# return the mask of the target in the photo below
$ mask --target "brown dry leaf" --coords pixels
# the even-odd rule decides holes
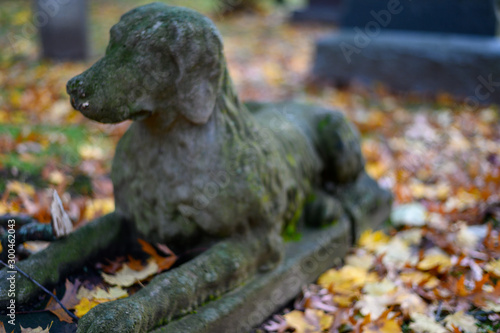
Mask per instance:
[[[478,333],[478,327],[476,326],[476,322],[475,318],[471,316],[466,314],[462,310],[453,314],[449,315],[444,318],[444,322],[446,323],[446,327],[450,330],[452,330],[454,326],[459,328],[466,332],[471,333]]]
[[[49,325],[44,329],[41,327],[40,326],[36,328],[25,328],[21,326],[20,325],[21,331],[21,333],[49,333],[53,322],[52,321],[50,325]]]
[[[77,296],[77,291],[81,283],[77,279],[74,284],[67,279],[65,283],[65,292],[63,298],[59,301],[68,309],[73,309],[79,302]],[[68,322],[69,323],[73,323],[73,320],[61,307],[52,297],[48,303],[45,309],[50,311],[58,317],[60,321]]]
[[[158,272],[158,266],[153,258],[150,258],[148,261],[146,266],[140,271],[136,271],[132,269],[125,263],[121,269],[117,271],[115,275],[109,275],[105,273],[101,273],[101,275],[105,281],[111,285],[124,287],[128,287],[140,281],[144,280]]]
[[[166,245],[158,244],[157,245],[160,250],[169,256],[167,257],[161,256],[152,245],[141,239],[138,239],[138,242],[141,244],[142,250],[152,256],[158,266],[158,273],[169,269],[177,261],[177,257]]]
[[[416,333],[445,333],[448,331],[444,327],[435,321],[435,319],[424,314],[420,313],[414,313],[410,315],[413,322],[408,326]]]
[[[127,258],[128,258],[127,265],[132,269],[138,271],[142,270],[144,267],[141,260],[133,258],[132,256],[128,255]]]

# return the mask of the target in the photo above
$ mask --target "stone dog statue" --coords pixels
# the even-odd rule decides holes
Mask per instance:
[[[218,296],[239,285],[258,272],[270,270],[280,263],[284,247],[282,234],[298,232],[301,223],[319,226],[331,224],[347,213],[358,231],[370,222],[367,215],[374,205],[389,206],[391,198],[366,175],[357,133],[340,113],[312,106],[289,103],[243,105],[237,97],[226,67],[221,36],[211,20],[192,10],[155,3],[130,10],[110,31],[110,42],[105,56],[86,71],[70,80],[67,85],[73,107],[89,118],[104,123],[116,123],[130,119],[134,121],[117,146],[111,174],[117,211],[78,230],[66,239],[53,243],[42,256],[35,255],[20,265],[32,273],[39,282],[55,285],[60,277],[109,246],[139,235],[151,242],[161,242],[181,251],[203,243],[211,245],[207,251],[177,268],[157,276],[144,288],[130,297],[97,306],[80,320],[78,332],[145,332],[163,322],[188,312],[212,297]],[[30,299],[36,292],[19,280],[21,300]],[[86,239],[86,247],[76,244]],[[57,277],[47,270],[59,272]],[[53,265],[46,257],[59,263]],[[6,298],[0,292],[0,301]]]

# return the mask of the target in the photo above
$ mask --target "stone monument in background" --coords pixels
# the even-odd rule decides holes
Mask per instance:
[[[87,0],[35,0],[35,16],[40,18],[38,23],[43,58],[63,61],[70,60],[83,60],[87,58],[88,54],[87,27]]]
[[[307,7],[301,10],[294,11],[292,15],[292,21],[297,22],[311,21],[315,22],[330,23],[338,24],[340,20],[342,12],[344,0],[310,0]]]
[[[379,81],[395,91],[412,91],[428,94],[449,93],[463,100],[472,107],[492,102],[500,103],[500,40],[495,36],[497,25],[496,8],[493,0],[347,0],[339,31],[318,41],[312,75],[319,79],[339,84],[347,84],[354,81],[367,85]]]

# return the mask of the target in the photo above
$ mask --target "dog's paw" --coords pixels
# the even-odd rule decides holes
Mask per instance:
[[[144,317],[145,313],[144,309],[139,303],[131,301],[127,299],[123,299],[101,304],[93,308],[84,316],[79,320],[77,333],[101,333],[118,332],[123,333],[146,332],[148,327],[144,327],[147,321]]]

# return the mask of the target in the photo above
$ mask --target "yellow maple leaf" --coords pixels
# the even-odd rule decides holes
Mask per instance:
[[[338,270],[332,268],[326,272],[322,274],[318,280],[318,284],[326,288],[332,288],[332,284],[334,290],[340,292],[344,290],[349,291],[356,289],[360,289],[365,283],[369,282],[373,282],[377,280],[377,276],[376,273],[369,273],[367,269],[359,267],[355,267],[347,265]]]
[[[412,313],[411,315],[412,323],[408,326],[416,333],[445,333],[448,331],[444,327],[435,321],[435,319],[424,314],[420,313]]]
[[[496,276],[496,277],[500,277],[500,259],[496,260],[494,260],[489,262],[486,264],[484,269],[488,272]]]
[[[50,325],[48,325],[44,330],[43,328],[39,326],[36,328],[25,328],[21,326],[20,325],[21,331],[21,333],[49,333],[51,327],[53,323],[52,321]]]
[[[80,303],[75,306],[75,315],[80,318],[90,311],[93,308],[99,304],[111,301],[108,299],[96,299],[90,300],[87,298],[82,298],[80,302]]]
[[[76,294],[77,299],[81,299],[86,298],[90,300],[95,299],[104,299],[115,300],[121,298],[128,297],[128,292],[120,287],[110,287],[107,291],[99,287],[93,290],[86,289],[85,287],[81,287],[78,291],[77,296]]]
[[[453,330],[453,326],[461,329],[469,333],[477,333],[478,329],[475,318],[473,316],[465,314],[462,310],[453,314],[449,315],[444,318],[444,322],[446,323],[446,327],[450,330]]]
[[[147,263],[147,264],[141,271],[137,271],[132,269],[125,263],[121,269],[117,271],[115,275],[105,274],[107,273],[101,273],[104,280],[108,283],[115,286],[128,287],[153,275],[157,273],[158,269],[158,266],[153,258],[150,258]]]
[[[418,263],[417,268],[421,270],[429,270],[437,267],[440,272],[443,272],[447,270],[452,267],[451,258],[447,255],[443,253],[432,253],[425,255],[423,259]]]
[[[365,333],[401,333],[402,331],[400,325],[393,319],[382,319],[374,322],[372,322],[364,326],[362,332]]]
[[[300,311],[295,310],[283,315],[283,316],[286,322],[289,327],[294,329],[296,333],[309,333],[317,331],[316,327],[307,321],[304,313]]]
[[[358,245],[371,251],[375,251],[381,246],[386,244],[390,241],[390,237],[387,235],[382,231],[377,231],[373,232],[372,230],[365,230],[361,235],[358,242]]]

